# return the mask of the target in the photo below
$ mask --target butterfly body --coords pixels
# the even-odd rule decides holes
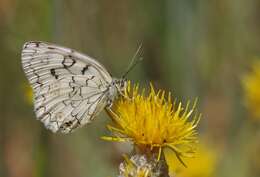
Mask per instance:
[[[94,117],[106,107],[110,108],[114,101],[122,92],[126,86],[125,79],[119,79],[113,78],[101,64],[95,60],[75,50],[44,42],[28,42],[24,44],[22,52],[22,64],[26,75],[33,89],[34,95],[34,108],[37,119],[41,120],[47,128],[54,132],[68,133],[92,121]]]

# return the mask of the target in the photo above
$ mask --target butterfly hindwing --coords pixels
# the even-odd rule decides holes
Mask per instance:
[[[112,82],[112,78],[103,66],[93,59],[74,50],[47,43],[39,42],[29,42],[24,45],[22,53],[22,60],[23,68],[29,81],[32,86],[34,93],[35,110],[37,118],[41,120],[45,125],[46,127],[54,132],[60,131],[66,133],[70,132],[75,129],[84,125],[92,120],[94,116],[106,106],[107,99],[106,92],[107,94],[108,85]]]

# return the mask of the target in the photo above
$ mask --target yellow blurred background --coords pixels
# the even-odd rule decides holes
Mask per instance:
[[[188,169],[180,169],[179,177],[260,177],[260,144],[259,117],[254,112],[260,109],[260,73],[257,81],[248,78],[260,69],[255,62],[260,56],[260,0],[220,0],[216,1],[188,0],[88,0],[0,0],[0,122],[0,177],[112,177],[118,175],[118,165],[123,160],[122,153],[129,153],[129,147],[101,140],[100,137],[108,133],[105,126],[109,121],[108,117],[104,112],[96,118],[94,122],[69,135],[53,134],[44,128],[43,124],[36,120],[34,115],[29,86],[22,69],[21,62],[21,48],[26,41],[37,40],[50,42],[76,49],[85,53],[101,62],[116,77],[121,75],[127,67],[139,44],[143,43],[143,50],[142,55],[144,59],[127,77],[134,82],[140,83],[142,87],[148,87],[150,82],[154,83],[156,87],[172,92],[177,99],[184,102],[197,96],[199,109],[203,116],[199,126],[199,134],[203,147],[198,153],[196,159],[187,162]],[[251,98],[259,99],[253,104],[249,104]]]

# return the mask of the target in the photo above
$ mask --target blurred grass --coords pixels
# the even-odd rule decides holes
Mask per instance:
[[[240,176],[257,177],[260,173],[257,165],[252,166],[251,159],[260,150],[254,145],[257,140],[257,136],[253,136],[258,130],[252,127],[243,103],[240,78],[248,69],[252,58],[260,54],[259,41],[260,33],[259,12],[260,2],[256,0],[220,0],[216,1],[166,0],[157,1],[153,0],[134,1],[120,0],[111,1],[99,0],[76,0],[72,1],[54,0],[37,1],[31,0],[1,0],[0,5],[0,55],[0,86],[0,121],[0,176],[8,177],[75,176],[116,176],[118,163],[119,165],[121,148],[99,140],[99,136],[104,135],[107,116],[103,114],[91,125],[67,136],[54,135],[44,129],[42,124],[35,120],[32,105],[25,102],[23,86],[28,83],[21,68],[20,54],[23,43],[30,40],[37,40],[48,41],[73,48],[86,53],[104,64],[114,76],[119,76],[127,66],[138,45],[143,42],[144,50],[143,54],[144,60],[128,77],[133,80],[147,86],[150,81],[155,83],[156,87],[171,90],[178,99],[183,100],[198,96],[203,116],[200,134],[207,136],[222,154],[214,176]]]

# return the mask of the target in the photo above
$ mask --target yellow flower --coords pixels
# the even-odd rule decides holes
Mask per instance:
[[[260,62],[259,60],[255,60],[252,65],[252,71],[245,76],[244,75],[243,82],[244,89],[245,95],[246,105],[250,111],[252,115],[256,118],[260,120],[260,108],[259,110],[260,104],[260,66]]]
[[[200,119],[200,115],[196,115],[192,116],[195,108],[196,102],[195,102],[190,110],[190,101],[184,108],[180,102],[176,107],[176,103],[173,104],[171,98],[171,93],[170,92],[166,98],[165,91],[160,90],[156,92],[151,84],[150,93],[146,96],[144,88],[140,95],[138,85],[134,85],[132,89],[130,81],[126,89],[124,97],[118,99],[114,105],[111,111],[108,111],[115,125],[108,125],[108,129],[112,132],[112,136],[102,137],[106,140],[122,142],[132,142],[141,153],[150,154],[158,153],[158,160],[159,160],[162,152],[168,148],[175,154],[180,161],[184,164],[181,158],[191,156],[194,152],[194,146],[197,142],[197,134],[195,129]],[[188,120],[192,118],[192,121]]]
[[[209,177],[213,176],[217,161],[217,154],[215,150],[211,148],[210,148],[204,143],[199,144],[199,145],[194,157],[192,158],[184,158],[184,159],[188,166],[189,167],[185,168],[177,163],[178,159],[174,156],[170,154],[166,156],[168,158],[166,159],[169,169],[170,176],[183,177]],[[165,152],[168,153],[168,152],[169,151]]]

